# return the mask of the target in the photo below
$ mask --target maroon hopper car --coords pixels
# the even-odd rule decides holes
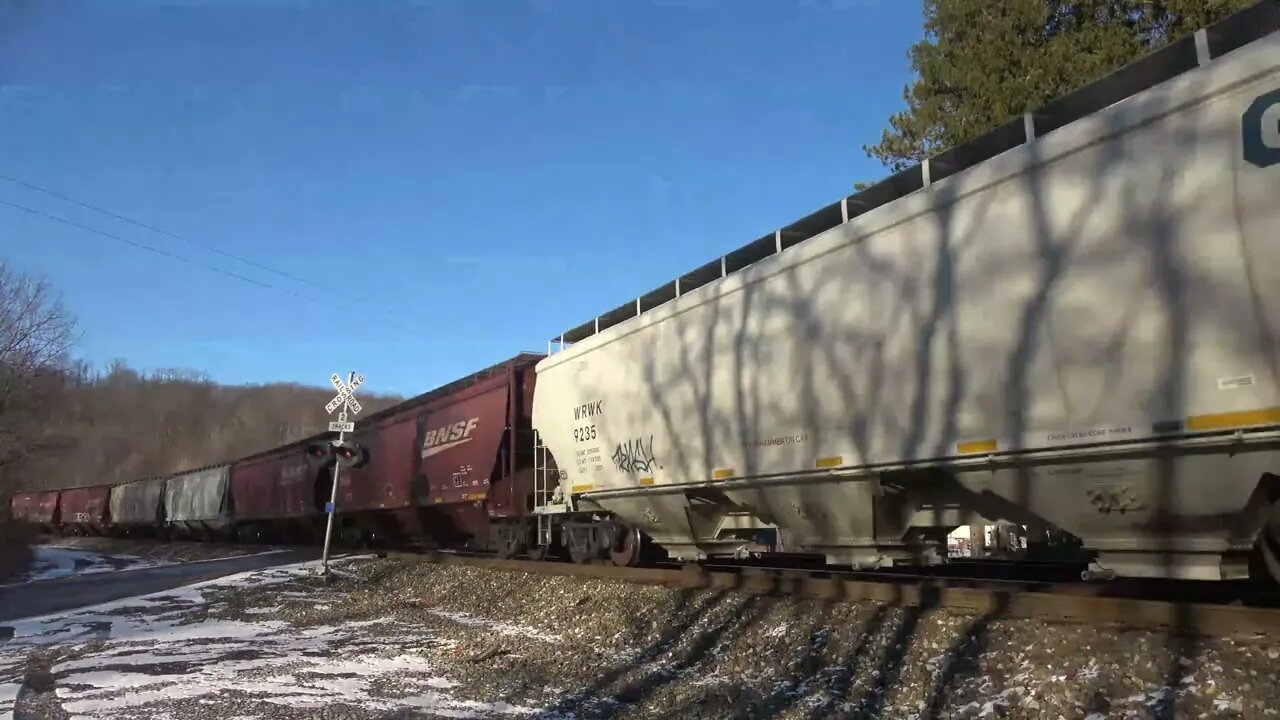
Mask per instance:
[[[531,416],[535,366],[541,355],[525,353],[380,412],[357,426],[355,440],[368,450],[368,460],[365,467],[341,470],[338,505],[344,541],[354,543],[406,535],[436,546],[462,546],[500,550],[520,544],[529,533],[532,490],[532,441]]]
[[[74,534],[102,534],[110,523],[109,502],[111,486],[97,486],[63,490],[61,494],[60,522],[63,527]]]
[[[234,464],[231,471],[231,489],[234,502],[238,537],[243,541],[314,539],[323,529],[321,521],[323,509],[331,486],[331,469],[319,472],[309,464],[304,454],[304,444],[296,443]]]
[[[12,517],[15,521],[37,526],[42,532],[52,532],[56,530],[59,523],[60,492],[56,491],[25,493],[15,494],[11,499],[11,511]]]
[[[368,542],[375,543],[408,537],[422,538],[426,532],[419,514],[413,508],[412,480],[417,466],[417,415],[420,409],[416,407],[391,414],[374,416],[359,426],[354,440],[365,447],[370,459],[363,468],[344,469],[339,480],[340,537],[349,545],[358,545]],[[322,471],[332,473],[331,464]]]

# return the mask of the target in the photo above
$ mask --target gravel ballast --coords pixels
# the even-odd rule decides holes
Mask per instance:
[[[273,641],[295,644],[299,659],[264,659],[245,648],[266,647],[267,635],[217,661],[241,674],[225,679],[203,666],[212,681],[179,699],[139,704],[109,717],[232,718],[265,717],[816,718],[1149,718],[1176,717],[1245,718],[1280,717],[1280,652],[1273,643],[1220,640],[1179,641],[1159,633],[894,608],[870,603],[829,603],[433,564],[407,559],[367,559],[344,562],[336,577],[327,581],[307,572],[276,584],[218,588],[184,614],[181,623],[235,623],[242,635],[249,623],[273,623]],[[30,695],[55,717],[68,717],[50,698],[76,698],[68,684],[104,650],[91,644],[42,649],[39,659],[55,689]],[[138,688],[146,688],[146,674],[172,673],[174,668],[132,668]]]
[[[1275,645],[1221,640],[1184,641],[1161,633],[961,615],[858,603],[835,603],[634,585],[618,582],[387,560],[361,566],[358,573],[371,582],[351,589],[350,611],[372,615],[395,613],[456,637],[463,648],[496,643],[510,652],[478,664],[455,659],[459,669],[449,674],[479,695],[557,709],[583,717],[1010,717],[1014,718],[1167,717],[1176,706],[1178,717],[1280,717],[1280,683],[1274,671],[1280,654]],[[449,627],[442,612],[461,612],[557,636],[555,642],[539,642],[481,627]]]

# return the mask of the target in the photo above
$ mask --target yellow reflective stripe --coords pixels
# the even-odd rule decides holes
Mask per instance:
[[[578,485],[573,485],[571,489],[572,493],[581,493],[589,491],[594,488],[594,484],[582,484]]]
[[[960,454],[967,454],[995,452],[998,447],[997,439],[990,439],[961,442],[957,444],[957,449]]]
[[[1187,428],[1193,431],[1226,429],[1236,427],[1280,423],[1280,407],[1193,416],[1187,417]]]
[[[640,485],[645,486],[650,486],[655,484],[655,479],[652,477],[642,477],[639,481]]]
[[[830,456],[826,457],[818,458],[815,463],[817,468],[831,468],[838,467],[844,464],[843,457],[841,456]]]
[[[713,479],[721,480],[730,478],[734,476],[734,469],[730,468],[718,468],[713,470]]]

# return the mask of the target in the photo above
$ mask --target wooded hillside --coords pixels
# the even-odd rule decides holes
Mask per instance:
[[[23,466],[17,480],[23,487],[43,489],[121,481],[174,472],[241,457],[323,432],[329,419],[322,406],[334,395],[333,389],[287,384],[248,386],[221,386],[199,372],[169,371],[143,375],[119,363],[104,372],[92,373],[83,367],[72,368],[61,379],[55,410],[39,440],[46,449]],[[365,413],[371,414],[401,399],[367,395],[360,397]]]
[[[334,394],[332,388],[282,384],[226,386],[213,382],[203,372],[167,371],[143,375],[120,362],[96,372],[82,362],[70,360],[74,325],[47,283],[20,273],[0,260],[0,496],[10,489],[48,489],[131,480],[225,461],[291,442],[323,431],[329,418],[322,407]],[[399,402],[402,398],[361,394],[366,415]]]

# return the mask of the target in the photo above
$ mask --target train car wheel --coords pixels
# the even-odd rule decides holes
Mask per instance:
[[[637,566],[640,561],[643,545],[642,539],[639,529],[622,527],[620,536],[614,546],[610,548],[610,558],[613,564],[620,567]]]
[[[562,544],[567,551],[571,560],[578,564],[587,564],[602,557],[608,546],[600,539],[600,528],[596,523],[567,523],[562,526]]]
[[[493,544],[498,557],[504,559],[513,558],[522,552],[525,544],[521,535],[522,526],[504,523],[492,525],[491,531]]]

